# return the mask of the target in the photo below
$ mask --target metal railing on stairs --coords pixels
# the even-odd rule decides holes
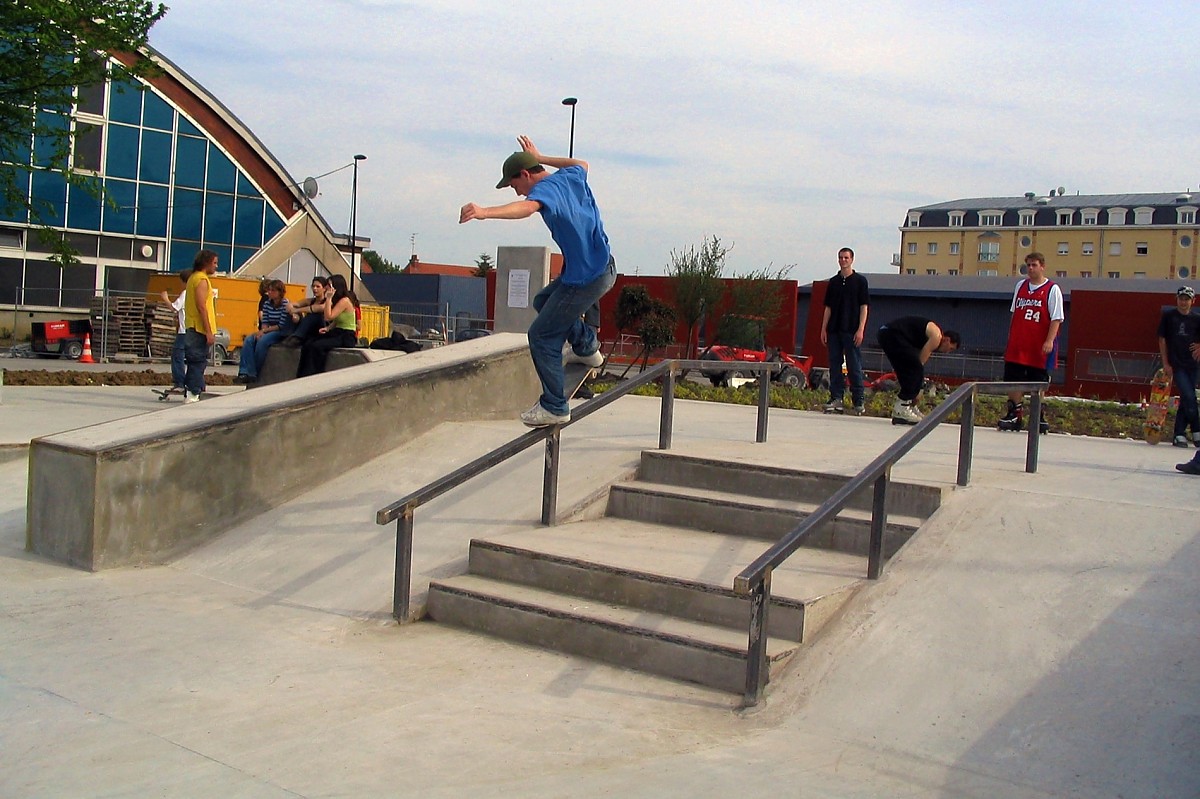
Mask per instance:
[[[541,524],[549,526],[557,523],[557,490],[562,431],[644,385],[663,379],[663,397],[659,429],[659,449],[671,449],[675,376],[685,369],[711,368],[711,362],[679,360],[666,360],[571,410],[571,422],[566,424],[533,429],[444,476],[377,511],[376,522],[381,525],[396,521],[397,537],[393,599],[393,617],[402,624],[410,621],[410,590],[414,512],[419,507],[542,441],[546,448],[544,467]],[[760,379],[756,439],[760,443],[766,440],[769,381]],[[731,362],[722,366],[748,373],[770,369],[777,365],[769,363]]]
[[[975,399],[978,393],[1030,392],[1031,396],[1030,419],[1039,420],[1045,383],[992,382],[963,384],[853,477],[793,529],[737,575],[732,589],[750,599],[750,612],[744,704],[751,706],[760,701],[766,683],[767,621],[772,571],[798,550],[810,533],[835,517],[858,491],[873,483],[873,496],[867,579],[879,579],[883,569],[884,538],[887,521],[887,493],[892,466],[961,407],[961,413],[956,482],[963,487],[969,483],[973,448]],[[712,367],[711,361],[668,359],[573,409],[568,424],[532,429],[456,470],[412,492],[376,512],[377,525],[397,522],[393,605],[393,616],[401,625],[410,621],[410,593],[415,509],[541,442],[545,442],[541,523],[548,526],[557,524],[557,497],[562,430],[643,386],[662,379],[662,398],[659,423],[659,450],[671,449],[673,428],[674,390],[677,375],[688,370]],[[759,379],[756,442],[767,441],[770,381]],[[1029,424],[1025,471],[1036,472],[1038,456],[1038,423]],[[729,362],[722,367],[747,373],[762,373],[775,367],[775,363]]]
[[[800,548],[808,535],[836,516],[853,496],[869,484],[873,486],[870,540],[868,550],[867,578],[873,580],[881,576],[883,568],[884,537],[887,521],[887,493],[893,465],[916,446],[957,409],[961,411],[956,483],[963,487],[969,483],[973,449],[975,399],[978,393],[1030,392],[1031,400],[1025,471],[1035,473],[1037,468],[1042,395],[1048,384],[1018,382],[964,383],[856,475],[852,477],[800,523],[734,578],[734,592],[750,598],[751,615],[749,629],[746,681],[743,702],[751,707],[760,701],[767,679],[767,626],[772,571]]]

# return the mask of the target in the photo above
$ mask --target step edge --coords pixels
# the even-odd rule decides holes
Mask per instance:
[[[722,644],[613,621],[582,613],[573,613],[475,589],[447,584],[443,579],[430,582],[429,592],[439,591],[470,599],[495,603],[512,609],[556,619],[580,622],[601,627],[620,634],[633,635],[698,650],[744,662],[746,658],[746,650]],[[775,662],[788,657],[800,648],[801,643],[772,636],[768,640],[778,650],[773,654],[768,651],[768,661]],[[678,619],[691,624],[729,632],[732,628],[698,622],[651,611],[641,611],[661,618]],[[476,577],[497,585],[507,585],[504,581]],[[571,596],[550,591],[544,593],[566,596]],[[616,605],[634,610],[639,609]]]

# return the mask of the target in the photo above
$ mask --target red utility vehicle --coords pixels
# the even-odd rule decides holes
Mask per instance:
[[[768,350],[744,348],[722,345],[713,345],[705,349],[700,356],[700,360],[718,362],[733,362],[742,361],[759,363],[768,361],[779,364],[771,373],[771,380],[785,385],[801,389],[807,387],[812,358],[808,356],[800,356],[784,353],[774,348]],[[701,368],[702,375],[710,380],[714,386],[728,386],[731,378],[742,378],[755,376],[736,369],[717,369],[711,368]]]
[[[65,320],[32,323],[30,349],[35,355],[47,357],[57,356],[62,358],[77,359],[83,354],[85,336],[91,333],[90,320]]]

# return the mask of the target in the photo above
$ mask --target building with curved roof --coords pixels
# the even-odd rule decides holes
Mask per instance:
[[[42,209],[41,222],[61,233],[78,253],[78,263],[62,266],[49,258],[54,248],[42,242],[26,212],[0,214],[0,308],[12,308],[16,319],[86,309],[97,292],[143,292],[150,274],[188,269],[199,248],[217,252],[220,273],[251,277],[269,276],[305,284],[316,274],[350,274],[350,238],[334,233],[301,187],[266,147],[223,103],[161,54],[149,49],[140,55],[114,58],[150,58],[159,68],[156,75],[135,83],[110,82],[81,89],[69,116],[58,116],[58,124],[76,126],[72,162],[76,171],[93,176],[103,188],[107,201],[66,182],[60,174],[44,168],[50,158],[43,142],[32,140],[24,168],[14,168],[33,202]],[[355,249],[359,252],[370,240],[360,236]]]

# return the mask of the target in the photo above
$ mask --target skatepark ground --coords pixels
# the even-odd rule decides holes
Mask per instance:
[[[314,474],[310,491],[164,566],[84,572],[25,553],[26,447],[30,438],[141,413],[172,413],[143,388],[6,388],[0,402],[0,796],[354,796],[709,796],[765,792],[804,797],[1195,797],[1200,780],[1200,481],[1172,468],[1192,453],[1163,445],[1051,435],[1042,438],[1039,471],[1024,472],[1024,436],[978,430],[971,478],[890,565],[883,579],[866,587],[769,688],[764,704],[738,711],[739,697],[423,622],[398,627],[390,618],[394,529],[374,525],[374,510],[523,431],[518,421],[445,424],[396,451],[341,474]],[[882,420],[773,410],[767,444],[754,444],[754,408],[680,401],[674,414],[676,450],[852,474],[903,432]],[[462,572],[471,535],[535,526],[540,508],[542,450],[537,447],[416,511],[414,593],[435,576]],[[627,473],[657,440],[658,400],[629,396],[564,432],[560,508]],[[894,477],[951,484],[955,473],[958,428],[944,427],[898,464]]]

